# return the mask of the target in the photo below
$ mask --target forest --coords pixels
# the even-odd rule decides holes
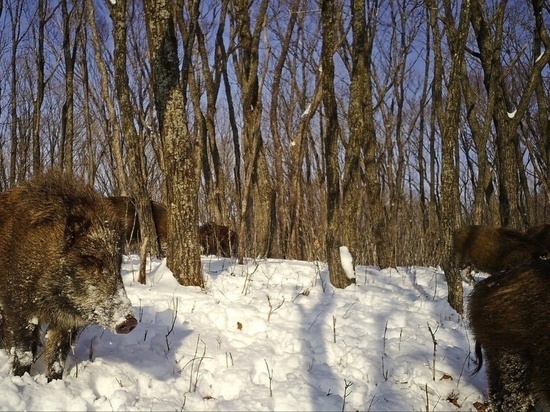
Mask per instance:
[[[148,198],[168,204],[172,240],[167,259],[174,266],[179,254],[183,273],[200,266],[197,241],[193,229],[201,222],[213,221],[233,228],[239,233],[239,256],[328,261],[334,286],[343,287],[350,280],[337,274],[338,246],[347,245],[356,263],[386,267],[413,265],[448,267],[453,230],[465,224],[484,224],[522,229],[548,220],[550,145],[550,36],[550,4],[543,0],[316,0],[161,0],[157,1],[97,0],[0,0],[0,127],[0,187],[3,191],[40,170],[56,167],[83,177],[104,194],[132,196],[137,200],[145,231],[154,231]]]

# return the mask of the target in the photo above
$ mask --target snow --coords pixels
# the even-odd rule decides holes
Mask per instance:
[[[355,272],[353,264],[353,259],[351,254],[346,246],[342,246],[339,248],[340,254],[340,259],[342,267],[348,278],[351,279],[355,278]]]
[[[300,117],[302,118],[310,114],[311,108],[311,102],[306,108]]]
[[[342,290],[330,287],[326,265],[320,262],[277,260],[250,260],[239,266],[234,260],[212,257],[202,257],[207,286],[205,290],[180,286],[167,268],[165,260],[148,261],[149,275],[147,285],[138,284],[139,258],[133,255],[125,258],[122,273],[128,297],[140,324],[128,335],[120,335],[93,324],[84,330],[67,362],[64,379],[48,382],[39,358],[29,374],[19,377],[11,376],[8,352],[0,349],[0,410],[217,410],[291,410],[312,411],[335,410],[417,411],[426,409],[438,411],[475,410],[474,403],[483,401],[486,383],[484,370],[473,376],[473,342],[465,320],[449,307],[443,272],[434,268],[412,267],[381,270],[375,267],[355,266],[356,283]],[[430,329],[437,343],[434,360],[434,346]]]

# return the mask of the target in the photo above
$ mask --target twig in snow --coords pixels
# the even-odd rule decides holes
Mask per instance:
[[[173,312],[172,321],[170,328],[168,328],[167,333],[165,336],[167,351],[170,351],[170,343],[168,338],[170,334],[172,334],[174,330],[175,324],[177,318],[179,302],[179,298],[175,298],[177,299],[173,300],[174,304],[174,308]]]
[[[268,373],[269,383],[269,391],[270,397],[273,397],[272,385],[273,375],[273,371],[272,369],[270,370],[269,366],[266,359],[264,359]]]
[[[346,317],[349,311],[353,305],[359,301],[359,298],[356,298],[354,302],[352,302],[352,303],[348,308],[345,313],[344,312],[343,318],[346,319]]]
[[[381,359],[382,361],[382,375],[384,379],[384,381],[387,381],[388,379],[388,371],[385,370],[384,361],[384,357],[383,355]]]
[[[342,412],[344,412],[345,411],[346,399],[351,393],[352,392],[348,392],[348,389],[354,384],[351,382],[349,382],[345,379],[344,378],[345,387],[343,399]]]
[[[266,295],[270,309],[269,313],[268,314],[267,321],[269,322],[271,315],[277,310],[281,308],[285,301],[284,295],[282,299],[278,306],[274,307],[271,301],[271,299],[269,295]]]
[[[439,324],[438,326],[435,331],[435,333],[431,328],[431,327],[428,322],[428,328],[432,338],[433,346],[432,368],[432,378],[434,382],[435,380],[435,373],[436,357],[436,353],[437,341],[435,338],[435,334],[439,328]]]
[[[141,248],[140,253],[140,265],[138,278],[138,282],[141,284],[145,285],[146,283],[146,268],[147,264],[148,246],[148,241],[149,241],[148,237],[144,237],[142,240]]]
[[[425,386],[426,402],[426,412],[429,412],[429,398],[428,387],[426,383]]]
[[[247,295],[249,291],[251,282],[252,282],[252,277],[259,268],[259,264],[257,262],[256,265],[253,271],[251,272],[248,271],[248,265],[244,284],[243,285],[242,294]]]

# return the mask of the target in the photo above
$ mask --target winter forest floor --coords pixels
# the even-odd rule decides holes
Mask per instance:
[[[0,410],[178,410],[425,411],[476,410],[474,403],[483,402],[486,383],[484,370],[473,376],[473,342],[465,320],[449,307],[443,272],[435,268],[413,267],[380,270],[373,267],[356,267],[357,283],[343,290],[332,289],[328,281],[327,268],[323,263],[279,260],[250,260],[239,266],[232,260],[213,257],[202,257],[207,286],[205,290],[180,286],[162,260],[149,262],[149,277],[146,285],[137,284],[139,258],[134,255],[125,258],[122,272],[126,289],[140,323],[129,335],[117,335],[96,325],[85,328],[67,363],[64,379],[48,383],[39,360],[29,375],[11,377],[7,351],[0,351]],[[471,288],[465,284],[467,296]]]

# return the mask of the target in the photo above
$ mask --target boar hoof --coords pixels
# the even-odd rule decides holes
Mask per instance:
[[[116,333],[119,334],[127,334],[133,330],[137,325],[137,320],[132,316],[127,318],[126,318],[124,322],[116,326]]]

